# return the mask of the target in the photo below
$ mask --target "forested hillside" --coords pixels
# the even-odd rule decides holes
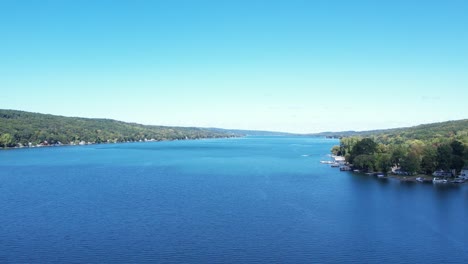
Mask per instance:
[[[0,147],[7,147],[24,146],[42,144],[77,144],[81,142],[101,143],[106,142],[121,142],[145,140],[164,140],[187,139],[210,138],[234,136],[231,134],[199,128],[150,126],[105,119],[93,119],[73,117],[67,117],[11,110],[0,110]]]
[[[459,172],[463,166],[468,165],[468,119],[453,121],[423,125],[407,128],[362,132],[348,136],[341,137],[340,145],[332,148],[334,154],[345,156],[347,161],[353,164],[355,168],[371,171],[387,171],[392,167],[397,167],[410,174],[419,173],[423,173],[430,174],[436,170],[453,171]]]
[[[468,119],[462,119],[464,120],[450,121],[438,123],[426,124],[411,127],[380,130],[362,131],[325,132],[322,133],[312,134],[317,136],[340,137],[351,137],[355,136],[364,137],[372,137],[383,143],[396,143],[404,141],[408,139],[430,140],[435,139],[443,139],[444,137],[451,138],[456,138],[461,140],[468,141]]]

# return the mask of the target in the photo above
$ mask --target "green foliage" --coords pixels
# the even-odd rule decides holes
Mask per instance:
[[[423,155],[421,163],[421,170],[425,173],[429,175],[433,173],[436,170],[437,166],[437,155],[436,148],[432,146],[427,146],[424,150],[422,155]]]
[[[468,163],[468,147],[465,147],[465,149],[463,155],[463,160],[466,162],[464,163]]]
[[[13,143],[13,138],[9,133],[5,133],[0,136],[0,147],[11,147]]]
[[[340,150],[343,156],[357,168],[362,169],[375,169],[386,171],[392,167],[399,167],[404,171],[411,173],[423,172],[427,174],[431,174],[437,169],[447,170],[455,169],[458,173],[464,165],[468,165],[468,119],[466,120],[454,121],[424,125],[408,128],[362,132],[356,133],[360,136],[343,137],[340,141]],[[360,138],[364,135],[369,138]]]
[[[372,155],[376,152],[377,148],[377,144],[372,139],[368,138],[364,138],[364,139],[358,141],[353,147],[351,151],[350,162],[354,162],[355,157],[359,156],[360,155]]]
[[[395,166],[400,166],[406,155],[406,151],[404,147],[405,146],[399,145],[394,145],[396,146],[392,146],[391,159],[392,164],[397,165]]]
[[[354,159],[354,164],[353,162],[354,167],[362,170],[369,171],[374,171],[375,166],[375,162],[376,160],[374,155],[361,154],[361,155],[356,156]]]
[[[392,165],[391,159],[391,155],[387,153],[380,153],[376,155],[376,169],[379,171],[386,172],[390,171],[391,168],[393,164]]]
[[[355,137],[351,137],[347,138],[342,138],[340,141],[340,151],[342,156],[349,156],[354,146],[360,139],[361,138]]]
[[[331,152],[333,155],[341,155],[340,146],[335,145],[335,146],[332,147]]]
[[[92,119],[49,115],[19,111],[9,110],[0,110],[0,147],[13,147],[21,144],[27,146],[30,142],[34,145],[39,144],[55,144],[60,143],[64,144],[77,143],[81,141],[94,143],[138,141],[151,140],[170,140],[191,139],[225,137],[233,136],[233,134],[207,129],[197,128],[177,127],[147,126],[138,124],[122,122],[108,119]]]
[[[445,144],[440,146],[437,148],[437,169],[446,170],[444,171],[450,170],[451,165],[452,161],[452,149],[449,144]]]
[[[451,162],[451,169],[455,169],[457,171],[455,172],[460,172],[462,168],[463,168],[465,163],[462,157],[457,155],[452,155]]]
[[[468,141],[468,119],[462,119],[464,120],[451,121],[438,123],[426,124],[412,127],[381,130],[366,131],[360,132],[353,131],[337,132],[328,132],[312,134],[316,136],[324,136],[340,138],[353,138],[371,137],[378,143],[382,143],[387,145],[392,144],[402,144],[410,140],[419,140],[428,143],[435,144],[448,143],[455,139],[466,145]]]
[[[402,162],[401,165],[401,169],[411,174],[414,174],[420,171],[420,160],[419,155],[415,152],[409,152],[409,154],[404,157]]]
[[[463,143],[457,140],[454,140],[450,145],[450,146],[452,149],[452,153],[457,156],[463,156],[464,151],[465,147],[464,147]]]

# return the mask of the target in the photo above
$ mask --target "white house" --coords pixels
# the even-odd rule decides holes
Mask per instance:
[[[433,176],[438,177],[452,177],[452,172],[446,172],[442,170],[438,170],[434,172],[433,175]]]
[[[466,167],[464,167],[461,171],[460,178],[464,178],[464,179],[468,180],[468,166]]]

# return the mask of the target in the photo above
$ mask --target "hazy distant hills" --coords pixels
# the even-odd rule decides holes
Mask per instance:
[[[211,131],[236,135],[255,136],[296,136],[300,134],[298,134],[283,132],[266,131],[258,130],[252,130],[232,129],[211,128],[208,129]]]
[[[12,110],[0,110],[0,147],[9,147],[34,145],[67,144],[83,144],[94,143],[138,141],[153,140],[157,141],[162,140],[213,138],[239,136],[242,134],[225,131],[201,128],[187,127],[150,126],[133,123],[129,123],[108,119],[96,119],[73,117],[69,117]]]

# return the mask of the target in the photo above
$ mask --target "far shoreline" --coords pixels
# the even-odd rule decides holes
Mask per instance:
[[[245,137],[245,135],[241,136],[234,135],[236,136],[216,137],[196,138],[174,139],[150,140],[130,141],[108,142],[103,142],[99,143],[93,142],[86,142],[83,144],[76,144],[78,143],[70,144],[55,144],[26,146],[18,147],[19,146],[11,147],[6,147],[0,148],[0,151],[18,150],[27,149],[37,149],[50,148],[73,147],[82,147],[96,145],[107,145],[122,144],[145,143],[158,143],[162,142],[183,141],[194,141],[198,140],[217,139],[221,139],[240,138]]]

